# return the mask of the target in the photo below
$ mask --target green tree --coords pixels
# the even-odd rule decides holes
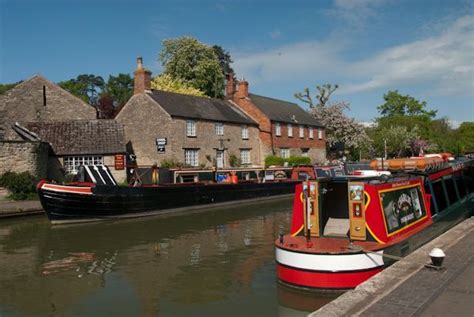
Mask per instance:
[[[14,87],[22,82],[23,81],[19,81],[19,82],[8,84],[0,84],[0,95],[4,93]]]
[[[229,52],[225,51],[221,46],[215,45],[212,48],[218,59],[223,75],[226,76],[231,73],[234,73],[234,71],[230,64],[233,63],[233,62],[229,53]]]
[[[72,79],[65,81],[60,82],[57,84],[74,95],[80,98],[85,102],[91,105],[96,106],[98,105],[98,99],[100,92],[105,88],[105,83],[102,77],[89,74],[83,74],[76,77],[76,79]]]
[[[133,84],[134,86],[133,80],[129,74],[124,74],[120,73],[118,76],[114,76],[110,75],[108,80],[105,85],[104,92],[112,98],[115,107],[122,107],[129,100],[133,93]]]
[[[166,91],[179,93],[188,95],[199,96],[207,96],[201,91],[191,86],[183,80],[179,79],[174,79],[168,74],[162,74],[157,76],[153,79],[150,86],[154,89]]]
[[[459,142],[462,147],[462,153],[465,153],[470,152],[470,153],[474,152],[474,122],[472,121],[470,122],[463,122],[457,130],[458,138]]]
[[[416,116],[414,117],[425,116],[429,118],[429,119],[433,119],[436,115],[437,111],[433,110],[429,111],[425,110],[427,103],[424,101],[421,102],[412,97],[408,95],[401,95],[398,90],[394,90],[384,94],[385,103],[377,107],[382,117],[398,116],[396,115],[405,116]]]
[[[161,43],[163,47],[159,55],[159,59],[164,67],[164,73],[169,75],[174,79],[179,79],[200,90],[210,97],[223,97],[224,93],[224,77],[219,60],[212,47],[206,45],[191,37],[181,37],[181,38],[165,40]]]

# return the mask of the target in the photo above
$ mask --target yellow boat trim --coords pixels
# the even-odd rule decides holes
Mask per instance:
[[[302,229],[303,231],[304,225],[303,223],[300,228],[293,234],[291,235],[294,236],[298,235],[301,231]]]

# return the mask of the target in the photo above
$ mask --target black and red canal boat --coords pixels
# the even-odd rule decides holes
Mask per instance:
[[[275,241],[276,253],[277,275],[280,282],[287,285],[316,290],[342,290],[354,288],[392,263],[394,258],[406,255],[474,212],[474,165],[472,160],[451,160],[446,157],[438,156],[392,160],[374,161],[371,166],[379,171],[354,171],[353,176],[328,177],[304,182],[296,187],[291,232]],[[392,175],[385,175],[388,169]]]
[[[53,224],[96,221],[111,219],[139,217],[176,212],[183,212],[211,206],[221,206],[227,203],[234,203],[265,200],[273,197],[286,195],[290,198],[294,193],[295,185],[301,181],[289,179],[290,168],[287,177],[283,169],[277,169],[270,174],[270,170],[265,170],[267,176],[258,180],[236,180],[225,182],[205,182],[175,183],[153,185],[129,186],[118,186],[106,166],[84,166],[87,175],[86,182],[76,182],[64,185],[41,181],[37,186],[39,197],[44,210]]]

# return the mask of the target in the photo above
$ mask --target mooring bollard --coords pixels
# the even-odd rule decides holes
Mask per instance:
[[[438,248],[434,248],[429,254],[433,266],[439,268],[441,268],[441,266],[445,257],[445,254],[442,249]]]

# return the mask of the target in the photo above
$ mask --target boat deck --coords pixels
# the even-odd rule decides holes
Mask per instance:
[[[350,242],[348,238],[334,237],[313,237],[309,243],[307,241],[305,236],[297,236],[285,235],[281,244],[279,240],[275,241],[278,248],[304,253],[317,254],[347,254],[358,253],[362,250],[375,251],[381,249],[381,244],[376,242],[362,241],[354,241]]]

